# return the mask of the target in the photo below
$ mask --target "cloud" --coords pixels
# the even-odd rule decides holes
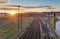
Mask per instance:
[[[20,8],[19,6],[19,11],[20,13],[29,12],[52,12],[50,11],[56,12],[60,12],[60,9],[56,8],[58,9],[54,8],[50,7],[52,6],[43,6],[35,7],[31,7],[21,6]],[[4,12],[2,11],[6,12],[10,12],[12,9],[12,11],[16,11],[17,14],[18,12],[18,7],[17,6],[13,7],[15,6],[10,6],[6,8],[6,6],[1,8],[0,6],[0,12]]]

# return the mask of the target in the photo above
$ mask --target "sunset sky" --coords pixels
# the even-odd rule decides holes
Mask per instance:
[[[10,0],[10,4],[12,5],[16,5],[29,6],[51,6],[56,8],[60,8],[60,0]]]
[[[27,6],[51,6],[52,8],[56,8],[52,10],[54,11],[60,11],[60,0],[9,0],[8,5],[14,5]],[[51,10],[53,9],[40,8],[30,8],[32,9],[28,8],[23,8],[23,6],[20,10],[20,12],[46,12],[44,11],[49,12],[53,11]],[[11,12],[13,10],[5,10],[3,9],[2,11],[1,9],[0,8],[0,12],[3,12],[3,11],[4,10],[5,13],[6,12]],[[10,8],[14,8],[16,7],[12,7]],[[5,8],[7,8],[6,6]],[[16,9],[18,9],[17,7]],[[15,11],[14,9],[13,11]],[[6,3],[5,2],[5,4],[6,4]],[[4,5],[4,4],[3,3],[3,5]],[[1,7],[1,6],[0,5],[0,7]],[[16,12],[17,12],[17,11],[16,10]]]
[[[60,0],[9,0],[9,4],[11,5],[15,5],[26,6],[51,6],[56,8],[60,8]]]

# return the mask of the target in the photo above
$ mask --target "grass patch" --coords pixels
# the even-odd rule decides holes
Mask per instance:
[[[16,23],[12,22],[14,23],[10,23],[3,26],[5,27],[0,28],[0,36],[4,37],[3,38],[7,39],[14,35],[14,33],[18,33],[18,26],[16,25],[18,25],[16,21]],[[31,20],[32,22],[32,17],[23,17],[22,22],[22,30],[26,25],[27,27],[27,25]],[[21,21],[20,19],[19,23],[20,29],[21,27]],[[2,36],[2,35],[3,35],[4,36]]]
[[[21,20],[19,24],[20,24],[20,29],[22,27],[23,28],[28,25],[26,24],[30,24],[28,23],[30,22],[34,19],[31,17],[23,17],[22,19],[22,23],[21,24]]]

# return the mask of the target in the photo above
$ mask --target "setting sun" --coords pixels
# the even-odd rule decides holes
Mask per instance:
[[[12,15],[16,14],[16,12],[12,11],[8,13]]]

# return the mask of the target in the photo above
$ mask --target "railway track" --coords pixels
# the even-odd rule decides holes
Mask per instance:
[[[25,32],[19,39],[57,39],[53,36],[54,37],[50,36],[50,35],[49,31],[50,33],[49,29],[46,24],[43,23],[41,19],[40,21],[40,18],[35,17],[31,24],[30,25]]]

